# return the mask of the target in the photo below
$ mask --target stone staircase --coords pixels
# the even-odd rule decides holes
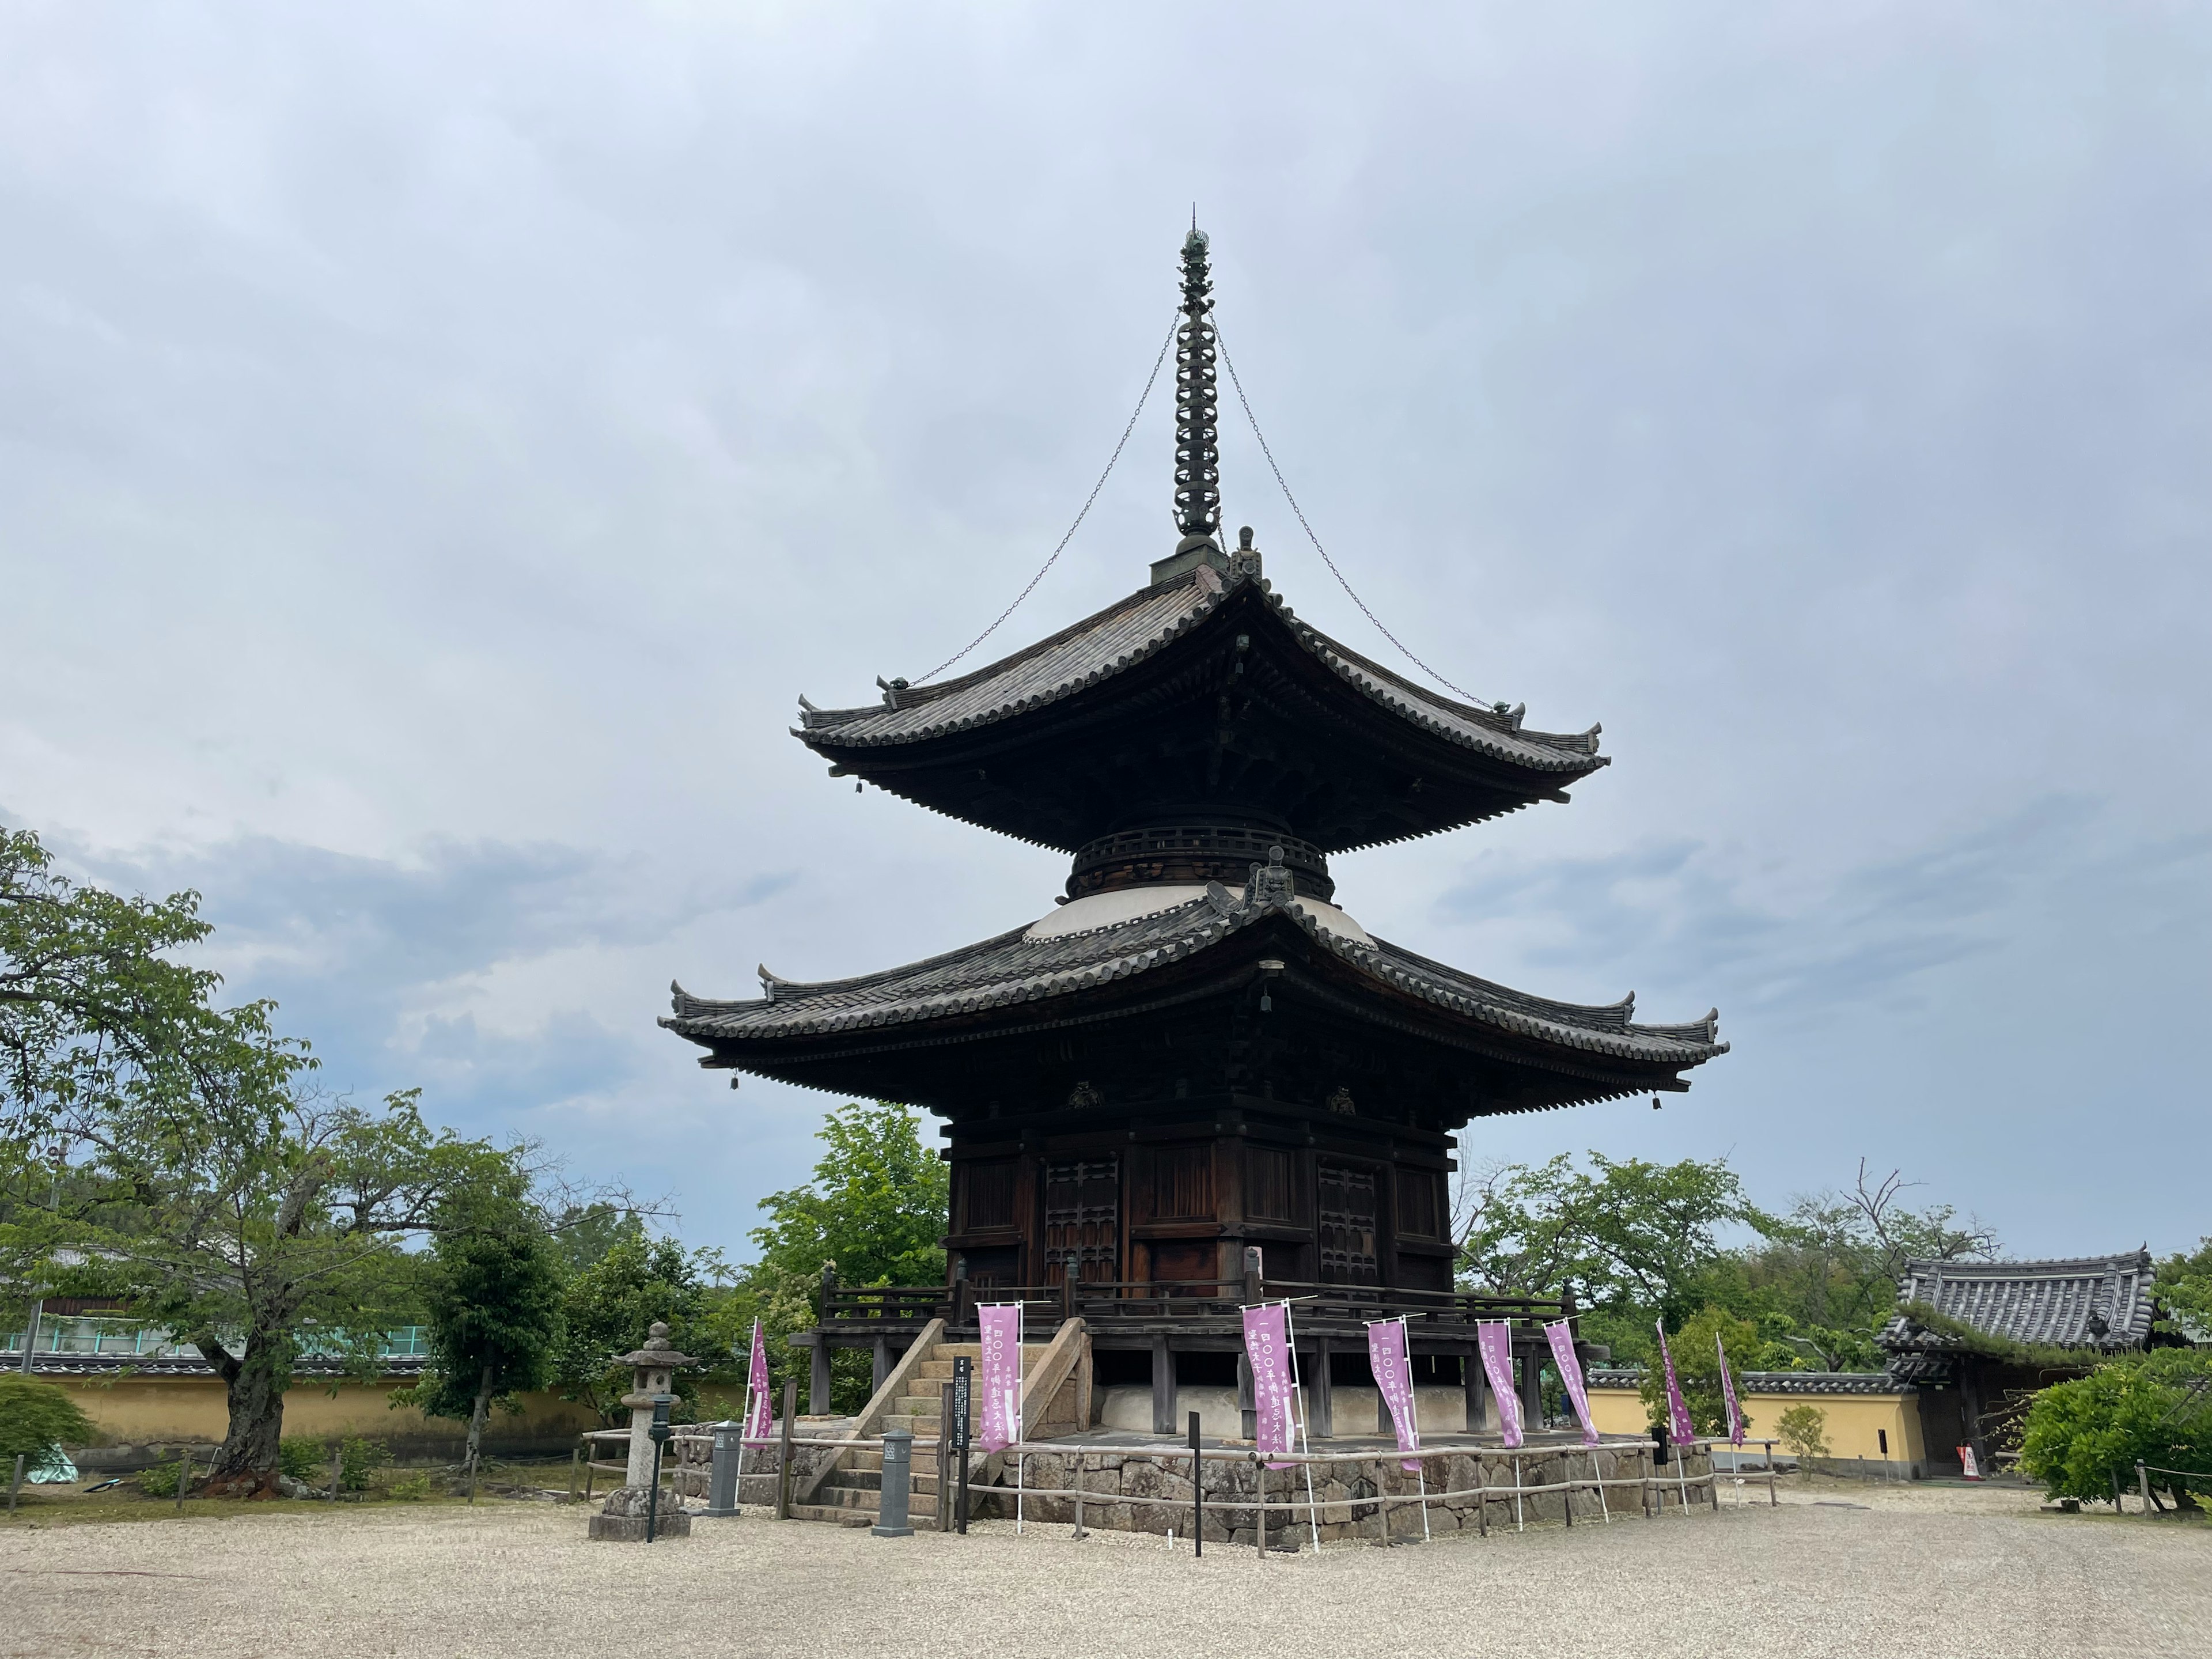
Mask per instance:
[[[916,1437],[912,1459],[910,1523],[916,1531],[936,1530],[941,1474],[935,1441],[940,1431],[943,1386],[953,1378],[955,1359],[965,1356],[980,1374],[979,1343],[940,1341],[921,1359],[872,1439],[887,1429],[904,1429]],[[793,1517],[856,1527],[874,1525],[881,1503],[882,1455],[877,1449],[852,1451],[813,1494],[811,1502],[793,1504]],[[985,1455],[974,1443],[981,1427],[979,1387],[972,1391],[969,1420],[971,1484]],[[1022,1352],[1023,1371],[1026,1379],[1050,1344],[1024,1343]],[[957,1480],[957,1462],[951,1474]]]

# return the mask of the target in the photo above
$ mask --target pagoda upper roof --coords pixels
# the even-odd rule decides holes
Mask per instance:
[[[1246,556],[1220,572],[1208,563],[1131,594],[1060,632],[975,672],[936,686],[887,685],[880,704],[842,709],[804,708],[797,735],[836,767],[946,814],[1065,851],[1134,823],[1210,811],[1229,818],[1269,823],[1331,853],[1459,827],[1548,798],[1609,762],[1597,752],[1599,727],[1564,734],[1525,728],[1520,710],[1455,702],[1382,667],[1297,618]]]
[[[1633,996],[1596,1006],[1562,1002],[1516,991],[1370,937],[1329,906],[1235,895],[1214,883],[1200,895],[1147,915],[1079,932],[1051,932],[1048,923],[1031,924],[942,955],[877,973],[811,984],[782,980],[763,969],[763,997],[734,1001],[699,998],[673,986],[673,1012],[659,1024],[714,1050],[713,1062],[783,1076],[782,1057],[814,1040],[849,1036],[915,1036],[927,1027],[940,1042],[955,1025],[975,1036],[994,1026],[1053,1020],[1093,992],[1171,975],[1179,964],[1202,975],[1211,957],[1224,971],[1243,966],[1245,937],[1267,926],[1295,927],[1317,948],[1310,954],[1335,970],[1328,976],[1369,996],[1375,1017],[1408,1001],[1425,1006],[1430,1028],[1497,1041],[1516,1060],[1554,1074],[1538,1105],[1558,1105],[1686,1085],[1676,1074],[1727,1051],[1717,1037],[1717,1012],[1684,1024],[1638,1024]]]

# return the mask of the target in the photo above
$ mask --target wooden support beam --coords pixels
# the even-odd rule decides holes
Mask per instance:
[[[1333,1439],[1333,1392],[1331,1375],[1332,1344],[1327,1337],[1316,1338],[1313,1364],[1304,1380],[1309,1389],[1311,1418],[1310,1431],[1315,1438]]]
[[[1158,1434],[1172,1434],[1175,1430],[1176,1382],[1173,1359],[1167,1334],[1154,1334],[1151,1342],[1152,1358],[1152,1429]]]
[[[1479,1352],[1470,1352],[1462,1357],[1466,1432],[1479,1432],[1485,1427],[1487,1414],[1485,1376]]]
[[[871,1393],[880,1389],[892,1364],[889,1339],[878,1334],[873,1339]]]

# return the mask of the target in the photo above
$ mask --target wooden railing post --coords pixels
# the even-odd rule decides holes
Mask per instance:
[[[1262,1273],[1262,1254],[1260,1246],[1247,1246],[1243,1253],[1243,1300],[1246,1305],[1255,1305],[1264,1299]]]
[[[780,1521],[790,1518],[793,1448],[793,1425],[796,1410],[797,1382],[795,1377],[787,1377],[784,1384],[782,1419],[780,1429],[780,1452],[775,1516]]]

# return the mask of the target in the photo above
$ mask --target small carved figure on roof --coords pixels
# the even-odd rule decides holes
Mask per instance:
[[[1077,1082],[1069,1097],[1066,1103],[1072,1108],[1082,1109],[1097,1106],[1103,1103],[1103,1096],[1088,1080]]]
[[[1288,905],[1296,896],[1295,881],[1291,872],[1284,866],[1285,850],[1279,844],[1269,847],[1267,862],[1264,865],[1255,862],[1249,866],[1250,875],[1246,891],[1247,903],[1259,905]]]
[[[1347,1087],[1340,1085],[1328,1097],[1326,1103],[1331,1113],[1349,1116],[1357,1115],[1353,1099]]]

